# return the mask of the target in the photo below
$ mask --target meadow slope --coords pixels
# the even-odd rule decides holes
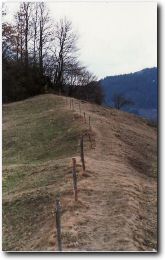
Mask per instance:
[[[149,125],[147,121],[127,113],[79,101],[74,98],[74,110],[70,109],[70,98],[47,94],[22,101],[3,105],[3,251],[57,251],[55,223],[55,197],[58,191],[61,195],[62,215],[62,236],[63,250],[68,251],[151,251],[157,247],[157,129]],[[82,176],[82,171],[79,153],[80,153],[79,143],[82,133],[91,133],[92,147],[87,137],[85,141],[86,176]],[[72,187],[71,157],[76,157],[78,178],[78,201],[74,202]],[[83,118],[84,111],[87,119],[91,117],[91,130]]]

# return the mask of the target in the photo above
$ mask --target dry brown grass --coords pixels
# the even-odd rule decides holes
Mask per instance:
[[[86,103],[81,103],[81,110],[85,111],[87,118],[90,114],[92,130],[91,134],[93,147],[91,147],[89,140],[85,137],[85,160],[87,169],[86,177],[82,176],[82,171],[78,147],[79,136],[88,129],[88,125],[83,123],[83,119],[79,114],[79,105],[77,100],[74,101],[75,112],[71,111],[65,102],[65,98],[52,95],[46,95],[4,106],[3,127],[4,131],[3,138],[3,151],[3,250],[57,251],[55,224],[55,217],[54,206],[56,193],[60,191],[62,210],[62,234],[63,250],[68,251],[151,251],[157,248],[157,181],[156,177],[157,167],[156,159],[157,155],[157,142],[156,129],[149,126],[146,121],[129,114],[111,109],[107,109]],[[72,156],[76,157],[78,178],[78,202],[74,202],[74,197],[72,188],[71,165]],[[33,134],[26,135],[26,130],[36,132],[37,128],[34,123],[40,121],[41,130],[37,141],[31,139]],[[50,129],[44,120],[50,119]],[[70,118],[65,125],[65,117]],[[55,148],[60,142],[60,150]],[[56,137],[52,135],[53,131],[57,133]],[[34,145],[28,144],[32,140]],[[62,144],[64,139],[67,145]],[[26,123],[30,124],[28,128]],[[39,148],[36,146],[40,143]]]

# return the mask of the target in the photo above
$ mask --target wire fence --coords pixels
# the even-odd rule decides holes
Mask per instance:
[[[87,130],[82,133],[80,137],[79,149],[80,153],[79,155],[80,157],[82,169],[82,176],[86,176],[85,173],[86,169],[85,160],[84,141],[85,137],[87,137],[90,144],[90,148],[92,149],[93,147],[92,136],[91,138],[92,132],[92,118],[90,114],[89,114],[92,107],[92,104],[82,100],[77,100],[72,98],[64,97],[63,96],[64,102],[64,103],[67,107],[69,109],[74,112],[78,113],[80,115],[82,119],[82,123],[86,125],[87,129]],[[56,197],[56,206],[55,210],[56,214],[56,229],[57,249],[58,251],[62,251],[62,240],[61,235],[62,231],[61,222],[61,216],[62,218],[61,209],[60,195],[59,193]],[[76,166],[76,159],[74,156],[72,159],[72,173],[73,185],[74,201],[77,202],[78,200],[78,188],[77,190],[78,182]],[[83,107],[85,104],[85,110],[84,107]]]

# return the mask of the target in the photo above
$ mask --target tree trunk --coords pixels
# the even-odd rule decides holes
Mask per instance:
[[[39,63],[41,76],[43,76],[43,56],[42,52],[43,44],[43,38],[42,40],[43,34],[42,36],[43,32],[42,23],[40,20],[40,34],[39,49]]]

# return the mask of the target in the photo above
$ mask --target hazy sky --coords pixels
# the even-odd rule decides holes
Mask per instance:
[[[91,71],[97,75],[99,79],[108,75],[121,74],[136,71],[148,67],[157,66],[157,5],[153,2],[103,2],[73,2],[55,2],[45,1],[50,10],[51,16],[56,20],[64,16],[68,17],[72,22],[75,30],[78,32],[79,36],[78,46],[80,49],[80,59]],[[18,2],[12,3],[8,2],[8,11],[11,12],[15,11]]]

